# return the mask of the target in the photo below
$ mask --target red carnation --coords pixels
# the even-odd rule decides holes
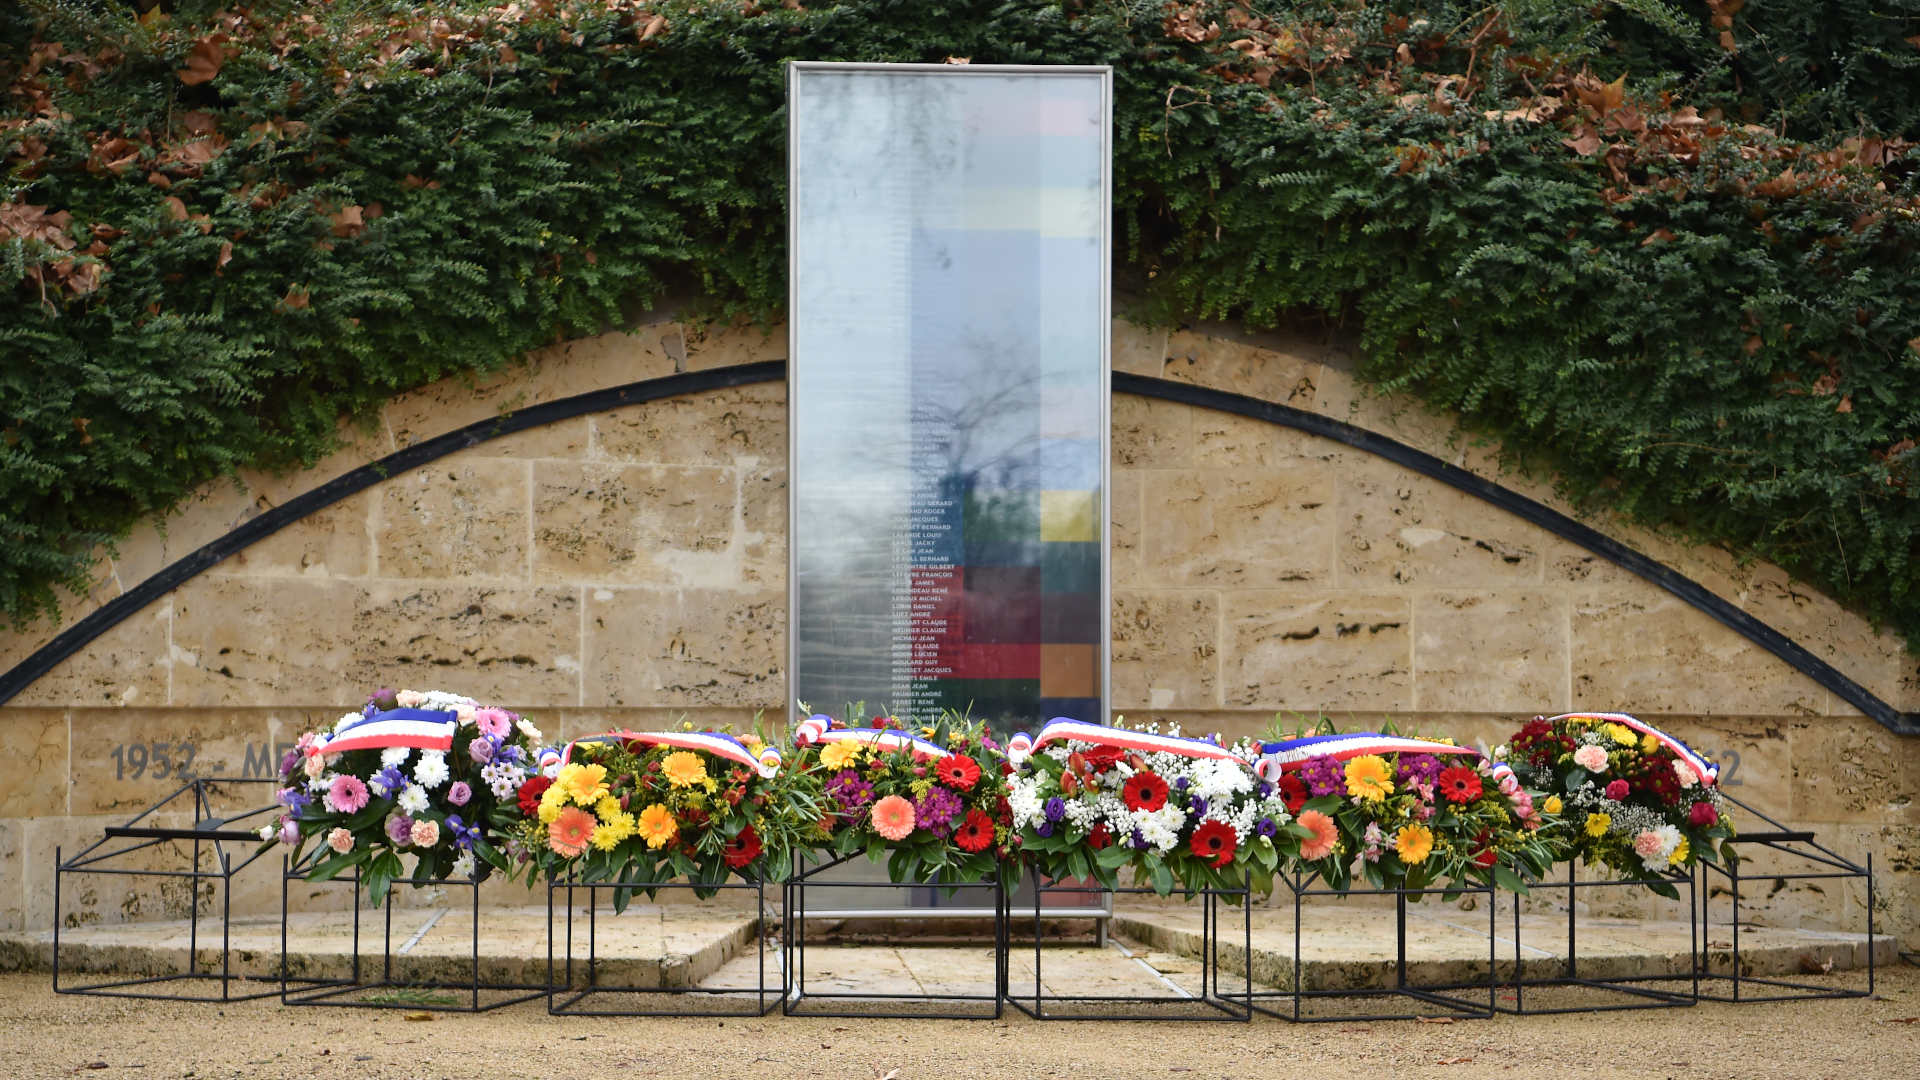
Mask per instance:
[[[1625,779],[1616,779],[1609,782],[1604,789],[1605,798],[1615,801],[1624,800],[1630,792],[1630,786]]]
[[[737,834],[728,841],[723,850],[723,859],[730,868],[739,869],[746,866],[762,853],[763,847],[755,829],[750,825],[745,825]]]
[[[1438,778],[1438,787],[1442,795],[1450,801],[1458,803],[1468,802],[1481,796],[1483,789],[1481,778],[1473,769],[1463,766],[1454,766],[1440,771]]]
[[[1169,789],[1165,780],[1150,772],[1138,772],[1126,781],[1122,789],[1123,800],[1128,808],[1135,811],[1157,811],[1165,805]]]
[[[934,768],[936,777],[943,783],[960,791],[970,791],[981,776],[981,768],[969,755],[950,754],[937,762]]]
[[[969,811],[954,833],[954,843],[965,852],[976,853],[983,851],[993,843],[995,835],[994,823],[991,817],[982,810],[974,809]]]
[[[523,816],[532,816],[537,813],[542,794],[552,785],[552,779],[540,774],[527,779],[519,788],[517,793],[518,805]]]
[[[1124,754],[1123,749],[1106,746],[1099,746],[1086,751],[1084,755],[1087,765],[1097,774],[1104,774],[1120,761]]]
[[[1237,848],[1237,836],[1232,828],[1218,821],[1206,819],[1194,832],[1190,841],[1190,849],[1193,854],[1203,859],[1209,859],[1215,868],[1223,867],[1231,861]]]
[[[1096,850],[1107,848],[1112,842],[1112,835],[1106,823],[1099,821],[1086,837],[1086,843],[1089,848]]]
[[[1295,773],[1289,772],[1282,774],[1278,782],[1278,788],[1285,801],[1289,813],[1298,814],[1308,796],[1308,791],[1304,783]]]
[[[1716,810],[1709,802],[1694,802],[1689,812],[1689,822],[1696,827],[1710,827],[1717,823],[1718,817]]]

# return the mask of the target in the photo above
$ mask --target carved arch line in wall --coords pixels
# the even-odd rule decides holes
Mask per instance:
[[[1112,390],[1258,419],[1322,437],[1385,459],[1497,506],[1655,584],[1756,644],[1894,732],[1920,735],[1920,714],[1901,712],[1779,631],[1664,564],[1533,499],[1393,439],[1323,415],[1235,393],[1134,374],[1114,372]],[[771,361],[659,377],[530,406],[423,441],[330,480],[263,513],[164,568],[82,619],[0,677],[0,704],[4,704],[64,660],[130,616],[231,555],[306,516],[393,477],[486,441],[571,418],[671,397],[785,379],[785,361]]]

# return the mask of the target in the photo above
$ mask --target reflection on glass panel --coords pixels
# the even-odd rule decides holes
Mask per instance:
[[[849,702],[908,716],[963,709],[1002,728],[1029,728],[1053,715],[1105,720],[1106,190],[1107,76],[1103,73],[887,70],[804,64],[795,70],[791,97],[793,622],[794,692],[812,707],[840,714]]]

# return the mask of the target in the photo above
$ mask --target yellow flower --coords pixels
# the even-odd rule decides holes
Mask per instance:
[[[559,800],[549,801],[543,797],[538,808],[538,820],[545,825],[551,825],[558,817],[562,809],[563,801]]]
[[[1545,800],[1542,806],[1543,810],[1548,815],[1558,815],[1564,810],[1564,804],[1560,797],[1556,795],[1552,795]]]
[[[1391,771],[1384,759],[1376,755],[1364,755],[1349,760],[1345,767],[1347,794],[1368,801],[1380,801],[1394,792],[1394,785],[1391,779]]]
[[[1615,742],[1624,746],[1634,746],[1639,743],[1640,739],[1638,734],[1624,725],[1615,723],[1607,725],[1605,729]]]
[[[604,824],[593,829],[590,842],[595,849],[604,852],[612,851],[619,843],[622,837],[618,836],[616,830]]]
[[[603,822],[611,821],[623,812],[618,799],[609,794],[601,797],[593,808],[595,813]]]
[[[838,771],[853,765],[858,759],[862,749],[861,744],[853,740],[841,740],[826,744],[820,751],[820,761],[825,768]]]
[[[650,849],[660,849],[677,834],[677,823],[669,809],[661,804],[652,804],[645,808],[638,817],[636,825],[637,834],[644,840]]]
[[[677,751],[668,755],[662,762],[662,772],[672,787],[688,787],[707,779],[707,775],[704,764],[698,756],[688,751]]]
[[[1690,845],[1688,840],[1683,837],[1669,857],[1669,864],[1673,866],[1680,866],[1685,864],[1690,855]]]
[[[607,791],[605,766],[597,764],[584,765],[577,763],[569,763],[560,770],[553,787],[564,790],[566,797],[581,807],[592,807]]]
[[[1399,830],[1395,838],[1395,848],[1403,863],[1416,864],[1424,861],[1432,851],[1434,842],[1433,833],[1425,826],[1418,823],[1410,823]]]
[[[1650,755],[1655,753],[1661,748],[1658,740],[1653,735],[1649,734],[1642,737],[1640,744],[1641,753]]]
[[[1588,836],[1597,838],[1604,836],[1612,824],[1610,815],[1605,813],[1589,813],[1585,823],[1585,830]]]

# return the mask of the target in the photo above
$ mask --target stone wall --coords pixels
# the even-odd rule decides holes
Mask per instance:
[[[524,709],[560,736],[688,718],[743,722],[784,707],[786,441],[783,386],[762,384],[611,410],[486,442],[388,480],[237,553],[114,628],[0,709],[0,750],[18,764],[0,784],[0,931],[49,925],[54,847],[72,849],[172,789],[181,757],[197,775],[258,773],[300,730],[329,721],[373,685],[443,686]],[[1877,917],[1915,944],[1920,740],[1896,738],[1791,668],[1668,594],[1530,524],[1382,459],[1267,423],[1124,394],[1113,401],[1114,709],[1234,734],[1324,712],[1350,727],[1383,721],[1493,743],[1533,714],[1600,707],[1636,712],[1723,758],[1731,792],[1882,868]],[[479,383],[453,380],[395,399],[372,426],[343,431],[346,448],[308,472],[212,485],[180,515],[137,533],[68,610],[69,623],[173,561],[297,493],[423,439],[522,406],[662,375],[783,356],[785,335],[656,324],[542,350],[520,367]],[[1226,389],[1324,413],[1390,435],[1560,507],[1550,489],[1498,471],[1496,453],[1407,401],[1358,393],[1339,349],[1301,338],[1151,331],[1115,323],[1115,368]],[[1901,709],[1920,707],[1920,667],[1898,644],[1782,572],[1608,522],[1592,522],[1767,621]],[[184,892],[106,883],[66,906],[76,919],[145,918],[184,910]],[[1795,886],[1771,898],[1771,918],[1820,926],[1860,920],[1861,892]],[[0,671],[19,662],[55,633],[0,636]],[[277,883],[262,877],[241,898],[252,909],[277,903]]]

